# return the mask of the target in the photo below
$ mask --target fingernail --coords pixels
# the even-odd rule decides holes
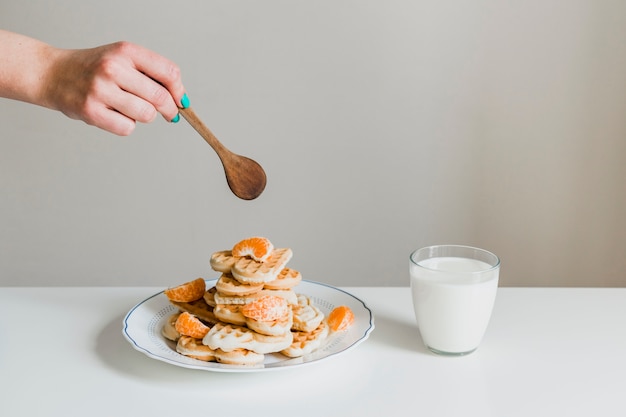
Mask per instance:
[[[188,97],[186,93],[185,93],[182,98],[181,101],[182,108],[188,108],[190,104],[189,98]]]
[[[180,114],[178,114],[170,121],[173,123],[178,123],[180,119]]]

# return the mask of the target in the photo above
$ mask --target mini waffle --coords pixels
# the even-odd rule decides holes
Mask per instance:
[[[252,350],[255,344],[254,332],[246,327],[223,323],[216,323],[203,339],[203,343],[213,349],[220,349],[226,352],[232,351],[236,349],[245,349]]]
[[[246,318],[245,322],[247,327],[256,332],[264,335],[273,336],[278,336],[283,335],[290,332],[293,324],[293,315],[290,311],[289,314],[284,318],[279,319],[271,321],[262,321]]]
[[[216,287],[214,286],[207,290],[203,296],[204,301],[211,307],[215,307],[217,304],[215,300],[215,295],[217,291]]]
[[[329,332],[328,326],[322,321],[318,327],[311,332],[306,332],[292,331],[293,337],[293,343],[288,347],[280,352],[285,355],[292,358],[299,357],[309,354],[320,347],[328,336]]]
[[[170,301],[172,305],[178,307],[181,311],[185,311],[194,315],[206,323],[210,324],[214,324],[218,322],[213,312],[213,307],[209,306],[203,298],[189,303]]]
[[[223,364],[227,364],[245,366],[252,366],[261,364],[264,360],[264,355],[249,350],[243,349],[237,349],[227,352],[220,349],[215,350],[215,357],[216,361]]]
[[[211,256],[210,261],[210,265],[213,270],[224,273],[229,273],[233,265],[237,259],[236,257],[232,256],[232,250],[224,250],[222,251],[214,252]]]
[[[246,319],[244,315],[240,311],[242,305],[232,304],[217,304],[213,311],[217,319],[223,322],[240,326],[244,326],[246,323]]]
[[[177,342],[181,335],[175,328],[176,321],[181,313],[177,311],[177,313],[171,315],[166,321],[163,326],[161,330],[162,335],[169,340]]]
[[[286,290],[291,289],[300,283],[302,279],[302,277],[299,271],[286,267],[280,271],[280,272],[275,280],[265,283],[264,286],[265,289],[276,290]]]
[[[293,321],[292,330],[298,331],[309,332],[317,328],[325,317],[323,313],[307,299],[305,302],[292,307],[293,313]]]
[[[219,349],[228,352],[238,349],[247,349],[262,354],[278,352],[289,347],[293,341],[293,335],[291,331],[279,336],[271,336],[259,334],[248,328],[224,323],[219,323],[212,327],[208,334],[204,337],[202,343],[208,346],[212,349]]]
[[[264,283],[274,281],[280,272],[290,260],[293,254],[290,248],[273,249],[271,256],[264,262],[255,261],[247,257],[241,257],[236,260],[231,269],[231,272],[234,278],[243,283]]]
[[[229,273],[223,273],[218,280],[215,286],[218,293],[227,296],[244,296],[256,293],[263,289],[264,285],[263,283],[253,284],[243,284],[237,280]]]
[[[264,289],[258,294],[265,295],[270,295],[280,297],[286,300],[288,304],[292,305],[296,305],[298,302],[297,298],[297,294],[292,290],[270,290]]]
[[[245,295],[234,296],[222,294],[217,292],[213,295],[213,299],[216,305],[222,304],[227,305],[244,305],[252,302],[263,296],[260,290],[259,292],[251,294]]]
[[[262,290],[256,293],[243,296],[227,296],[216,292],[212,294],[205,293],[204,299],[209,304],[234,304],[243,305],[248,304],[266,295],[273,295],[285,299],[288,303],[293,305],[297,304],[297,295],[291,290]]]
[[[293,334],[291,331],[287,331],[285,334],[277,336],[264,335],[259,333],[253,332],[255,342],[253,350],[258,353],[263,353],[265,354],[278,352],[290,346],[293,342]]]
[[[188,336],[181,336],[178,342],[176,347],[176,351],[181,354],[196,359],[204,361],[215,361],[215,351],[202,343],[202,341]]]

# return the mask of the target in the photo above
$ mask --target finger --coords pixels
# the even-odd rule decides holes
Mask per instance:
[[[130,56],[137,70],[164,86],[169,92],[178,107],[183,107],[183,98],[185,91],[181,78],[181,73],[179,68],[175,63],[164,57],[148,49],[132,44],[134,45],[125,45],[135,50],[133,50]]]
[[[90,110],[90,117],[85,119],[85,122],[89,124],[110,132],[119,136],[128,136],[133,132],[136,126],[136,121],[111,108],[102,105]]]
[[[115,108],[121,111],[128,116],[140,122],[149,122],[153,120],[157,112],[162,114],[166,120],[171,121],[178,113],[178,107],[170,93],[166,88],[137,70],[131,69],[120,74],[117,81],[120,88],[125,91],[135,96],[136,100],[131,100],[127,103],[119,103],[127,109],[123,109],[117,106]]]

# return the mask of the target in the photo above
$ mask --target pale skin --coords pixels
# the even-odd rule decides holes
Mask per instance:
[[[183,106],[183,97],[185,90],[181,80],[180,69],[175,63],[150,50],[135,44],[123,41],[88,49],[63,49],[54,47],[36,39],[11,32],[0,30],[0,96],[33,104],[60,111],[70,118],[80,120],[120,136],[127,136],[133,132],[137,123],[151,123],[159,113],[168,121],[178,121],[178,108]]]

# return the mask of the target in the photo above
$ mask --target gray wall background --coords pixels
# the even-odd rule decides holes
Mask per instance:
[[[502,258],[501,286],[626,286],[626,2],[617,0],[443,1],[296,1],[292,0],[92,1],[71,0],[15,2],[0,0],[0,26],[67,48],[85,48],[124,39],[142,44],[178,62],[193,106],[219,138],[233,150],[258,160],[268,172],[268,188],[258,200],[246,203],[229,193],[218,157],[184,121],[174,126],[162,120],[139,126],[131,137],[121,139],[43,108],[0,99],[0,285],[171,285],[200,276],[210,278],[209,255],[247,236],[265,235],[278,246],[290,246],[295,254],[290,264],[306,278],[339,286],[408,285],[408,255],[413,249],[430,244],[458,243],[490,249]]]

